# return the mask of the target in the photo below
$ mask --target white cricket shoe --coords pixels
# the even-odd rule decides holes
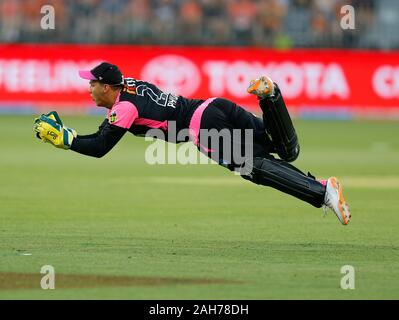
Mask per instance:
[[[326,190],[324,204],[323,208],[326,214],[327,207],[331,209],[335,214],[343,225],[347,225],[349,223],[351,216],[348,204],[345,200],[343,193],[342,184],[338,180],[338,179],[334,177],[330,177],[327,181],[326,186]]]
[[[262,99],[269,96],[273,96],[274,92],[274,85],[273,81],[267,76],[263,76],[258,79],[252,80],[251,81],[249,87],[247,88],[247,92],[255,95]]]

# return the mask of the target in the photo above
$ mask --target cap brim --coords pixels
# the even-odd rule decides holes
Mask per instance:
[[[86,70],[79,70],[79,76],[84,79],[89,80],[97,80],[97,79],[90,71]]]

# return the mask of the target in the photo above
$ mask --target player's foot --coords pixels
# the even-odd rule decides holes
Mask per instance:
[[[349,223],[351,216],[348,204],[346,202],[343,193],[342,184],[338,180],[338,179],[334,177],[330,177],[326,183],[326,191],[324,203],[324,208],[326,213],[327,207],[331,209],[335,213],[339,220],[343,225],[347,225]]]
[[[269,96],[273,96],[274,92],[274,86],[273,82],[270,78],[266,76],[263,76],[258,79],[252,80],[251,81],[249,87],[247,88],[247,92],[255,95],[262,99],[267,97]]]

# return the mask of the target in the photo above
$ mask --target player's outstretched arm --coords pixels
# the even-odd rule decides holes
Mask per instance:
[[[99,129],[96,133],[88,135],[77,135],[76,131],[63,125],[61,119],[55,111],[53,111],[48,114],[42,115],[36,119],[35,118],[34,129],[36,133],[36,137],[59,148],[65,149],[69,149],[82,154],[99,158],[103,156],[111,150],[115,146],[125,133],[127,130],[123,128],[116,126],[110,124],[106,118],[99,128]]]

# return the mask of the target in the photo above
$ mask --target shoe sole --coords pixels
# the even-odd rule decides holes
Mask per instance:
[[[248,93],[253,94],[254,94],[260,97],[263,96],[267,96],[270,92],[270,87],[273,87],[273,83],[270,78],[264,77],[262,77],[254,81],[254,83],[249,86],[247,90]],[[264,81],[266,83],[265,87],[267,87],[266,91],[260,92],[258,90],[261,84],[263,84]]]
[[[248,87],[247,92],[253,94],[255,94],[256,90],[259,88],[261,80],[260,82],[260,80],[256,80],[253,84]]]
[[[343,190],[342,186],[336,178],[331,178],[331,183],[334,188],[334,189],[338,190],[338,208],[340,212],[342,220],[341,221],[342,224],[346,225],[349,223],[351,216],[347,202],[346,202],[343,194]],[[348,216],[345,214],[348,213]]]

